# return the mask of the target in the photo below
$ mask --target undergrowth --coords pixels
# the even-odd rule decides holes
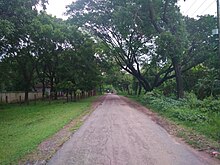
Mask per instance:
[[[152,91],[154,92],[149,92],[144,95],[138,97],[134,96],[132,98],[140,102],[144,105],[164,116],[179,124],[189,128],[217,142],[220,142],[220,100],[215,99],[211,97],[207,98],[202,101],[197,99],[193,93],[187,93],[185,98],[177,100],[177,99],[170,97],[166,97],[161,93],[157,91]]]

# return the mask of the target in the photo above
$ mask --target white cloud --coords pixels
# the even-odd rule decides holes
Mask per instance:
[[[179,3],[181,11],[184,15],[188,15],[191,17],[197,17],[195,16],[200,15],[209,14],[216,15],[217,9],[216,0],[179,0],[178,5]],[[75,1],[73,0],[49,0],[49,4],[47,7],[47,12],[59,18],[68,18],[62,14],[66,11],[66,10],[65,6]]]
[[[75,1],[73,0],[49,0],[49,5],[47,7],[47,11],[49,14],[53,14],[52,15],[57,17],[60,18],[66,19],[68,17],[64,16],[64,11],[65,13],[66,9],[65,7],[73,2]]]

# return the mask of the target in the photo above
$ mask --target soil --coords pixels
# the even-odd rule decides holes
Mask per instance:
[[[46,164],[49,159],[56,153],[56,151],[60,149],[63,144],[67,141],[76,130],[79,124],[80,124],[85,121],[96,108],[104,101],[105,97],[106,96],[101,96],[94,102],[93,103],[89,110],[87,111],[77,118],[73,120],[68,124],[66,125],[59,131],[54,135],[51,137],[47,139],[40,144],[39,145],[36,150],[31,153],[27,155],[22,159],[18,162],[18,164],[23,165],[42,165]]]
[[[102,101],[86,120],[84,123],[56,153],[48,163],[50,165],[70,165],[74,164],[79,165],[93,165],[97,164],[110,165],[158,165],[173,165],[171,164],[180,165],[207,165],[205,164],[214,165],[220,164],[220,162],[203,152],[200,152],[191,148],[180,140],[174,137],[179,130],[175,125],[170,123],[144,107],[124,97],[121,97],[111,94],[104,96]]]
[[[194,148],[199,151],[202,151],[209,155],[218,159],[220,159],[220,153],[217,151],[220,151],[220,142],[216,142],[206,137],[205,136],[195,132],[194,131],[183,127],[178,125],[175,123],[159,115],[151,110],[150,110],[136,102],[125,97],[121,97],[121,99],[127,103],[132,107],[141,112],[145,114],[150,117],[151,120],[155,122],[166,130],[169,134],[179,138],[177,140],[181,141],[182,143],[185,142],[189,144]]]

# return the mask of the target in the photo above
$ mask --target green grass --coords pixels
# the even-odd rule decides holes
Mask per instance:
[[[0,105],[0,164],[9,164],[14,163],[21,158],[26,154],[34,150],[41,142],[55,133],[65,125],[73,119],[77,117],[88,109],[92,101],[96,98],[91,98],[87,99],[77,102],[67,103],[63,104],[62,102],[58,101],[53,102],[50,104],[47,102],[38,102],[35,106],[34,102],[29,105]]]
[[[203,101],[195,99],[197,97],[190,95],[186,98],[181,100],[177,100],[173,98],[165,96],[152,92],[146,94],[139,97],[135,96],[127,96],[139,102],[156,112],[172,121],[173,121],[179,125],[181,125],[185,128],[187,128],[193,132],[197,132],[198,134],[203,135],[209,139],[214,141],[218,143],[220,140],[220,100],[208,99]]]

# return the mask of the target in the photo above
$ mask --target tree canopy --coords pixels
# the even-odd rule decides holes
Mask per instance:
[[[140,83],[146,91],[150,91],[157,87],[161,86],[166,81],[175,78],[176,82],[177,97],[183,97],[184,95],[183,73],[202,63],[207,59],[205,54],[211,49],[209,38],[211,34],[211,28],[215,28],[214,18],[210,16],[201,17],[199,20],[186,18],[181,14],[176,1],[165,0],[165,1],[158,0],[154,1],[150,0],[140,0],[136,1],[130,0],[113,0],[109,1],[99,0],[78,0],[68,7],[68,12],[70,16],[70,21],[75,23],[79,26],[84,28],[101,39],[111,51],[108,55],[113,57],[117,64],[123,69],[135,77]],[[197,29],[197,32],[191,35],[193,28],[189,28],[204,20],[210,18],[209,27],[203,28],[202,25]],[[199,33],[198,39],[192,37]],[[194,22],[190,25],[188,24],[190,20]],[[208,53],[213,55],[213,50]]]
[[[51,90],[51,94],[56,98],[56,94],[59,90],[64,91],[69,87],[68,92],[76,92],[76,90],[87,91],[95,89],[99,81],[100,69],[97,64],[98,60],[95,55],[96,53],[96,44],[92,38],[72,24],[69,24],[68,22],[49,15],[44,11],[37,11],[36,5],[40,4],[44,6],[47,1],[34,1],[30,0],[22,1],[3,1],[0,3],[6,6],[2,8],[0,20],[2,23],[0,29],[1,38],[0,61],[0,69],[1,91],[25,91],[25,100],[28,100],[28,92],[35,90],[36,85],[41,84],[43,88],[43,95],[45,95],[45,88],[49,86]]]
[[[159,88],[167,93],[168,89],[176,94],[178,98],[184,98],[184,91],[195,91],[202,98],[211,94],[218,95],[217,88],[219,81],[219,60],[216,51],[216,45],[215,36],[211,36],[211,32],[216,26],[216,21],[214,16],[207,15],[196,18],[198,19],[186,17],[182,15],[177,4],[177,0],[173,1],[167,0],[113,0],[109,1],[103,0],[78,0],[67,7],[67,13],[70,18],[66,21],[62,20],[47,14],[44,10],[38,11],[36,6],[40,5],[45,9],[48,0],[31,0],[5,1],[1,0],[0,19],[0,78],[2,91],[19,90],[26,91],[26,96],[29,91],[34,89],[36,84],[43,84],[43,94],[46,86],[50,86],[52,95],[56,98],[56,93],[61,90],[75,93],[77,90],[86,91],[100,87],[104,84],[109,84],[118,89],[128,90],[133,89],[137,94],[140,93],[142,88],[147,92]],[[209,75],[211,77],[206,79],[205,75]]]

